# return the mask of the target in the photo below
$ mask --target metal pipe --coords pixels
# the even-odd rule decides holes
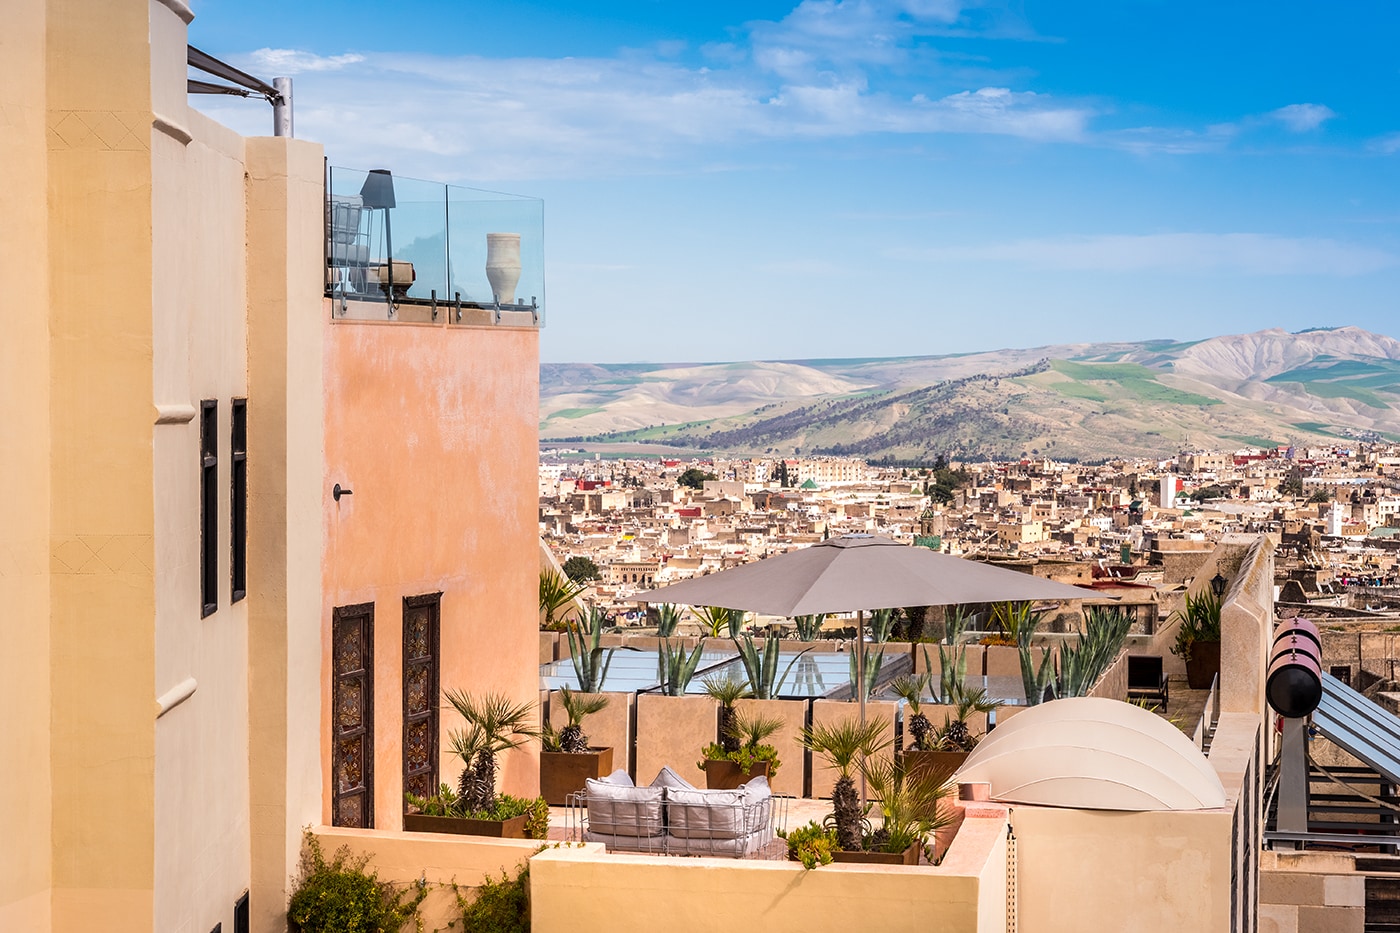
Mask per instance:
[[[273,135],[277,137],[294,137],[294,129],[292,99],[292,79],[288,77],[273,77],[272,85],[276,93],[272,101],[273,111]]]

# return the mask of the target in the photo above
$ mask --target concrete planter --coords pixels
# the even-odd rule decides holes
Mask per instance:
[[[761,776],[768,778],[770,774],[770,762],[756,762],[750,771],[743,771],[736,761],[706,759],[704,763],[707,789],[736,789],[749,781],[752,777]]]
[[[542,751],[540,755],[540,790],[547,803],[553,806],[562,806],[566,804],[568,795],[584,791],[586,779],[600,779],[613,771],[613,749],[609,747],[599,748],[590,748],[587,752],[577,753]]]
[[[421,814],[404,814],[404,829],[408,832],[426,832],[484,836],[501,838],[524,839],[527,816],[522,815],[501,821],[472,819],[456,817],[432,816]]]
[[[487,233],[487,252],[486,273],[495,298],[500,304],[514,304],[516,287],[521,274],[520,245],[520,233]]]

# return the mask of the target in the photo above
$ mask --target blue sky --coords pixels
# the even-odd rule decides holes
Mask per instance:
[[[1400,7],[1386,2],[959,2],[955,0],[544,3],[195,0],[190,42],[260,75],[294,77],[298,136],[324,142],[331,163],[539,196],[544,199],[548,320],[541,346],[544,361],[685,361],[933,354],[1104,340],[1189,339],[1257,330],[1353,324],[1400,338]],[[269,109],[257,102],[196,97],[201,108],[245,133],[268,133]]]

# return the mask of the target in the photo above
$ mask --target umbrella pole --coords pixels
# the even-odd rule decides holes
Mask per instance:
[[[863,636],[863,610],[858,610],[855,642],[857,682],[855,686],[858,694],[860,727],[865,727],[867,717],[866,710],[865,664]],[[862,766],[860,784],[860,801],[863,808],[867,800],[867,791],[865,774]],[[864,764],[864,756],[862,756],[862,765]]]

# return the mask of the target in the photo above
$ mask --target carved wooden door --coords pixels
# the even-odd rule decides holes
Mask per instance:
[[[333,783],[332,818],[333,826],[373,828],[373,626],[374,604],[365,604],[335,608],[333,612],[333,654],[334,672],[332,730],[332,779]]]
[[[429,796],[436,790],[438,782],[438,762],[439,626],[441,593],[404,598],[403,614],[403,790],[419,796]]]

